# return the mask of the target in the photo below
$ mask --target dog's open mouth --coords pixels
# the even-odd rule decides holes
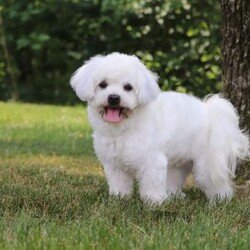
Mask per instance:
[[[107,107],[103,107],[103,113],[102,115],[104,120],[108,122],[115,123],[120,123],[124,118],[128,118],[128,114],[129,110],[126,108],[118,106],[113,107],[111,106],[105,106]]]

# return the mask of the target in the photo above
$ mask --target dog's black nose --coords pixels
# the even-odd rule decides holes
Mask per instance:
[[[114,106],[119,105],[120,101],[120,96],[115,94],[112,94],[108,96],[108,103],[112,106]]]

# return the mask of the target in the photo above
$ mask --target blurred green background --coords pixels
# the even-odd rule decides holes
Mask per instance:
[[[159,84],[163,90],[174,90],[191,93],[200,96],[220,91],[221,87],[220,50],[220,1],[207,0],[103,0],[2,0],[0,4],[0,11],[2,19],[1,31],[1,52],[8,48],[10,62],[12,73],[12,79],[6,67],[6,57],[4,53],[0,53],[0,100],[9,100],[16,93],[20,101],[41,103],[70,104],[78,102],[69,84],[70,75],[86,60],[96,54],[106,54],[116,51],[137,55],[148,67],[159,75]],[[13,84],[13,78],[17,85]]]

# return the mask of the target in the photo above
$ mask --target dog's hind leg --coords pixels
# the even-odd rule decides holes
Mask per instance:
[[[194,169],[194,173],[197,181],[206,194],[209,200],[212,201],[218,199],[229,199],[233,196],[232,179],[234,178],[237,165],[240,160],[246,160],[250,157],[249,144],[249,139],[248,135],[242,132],[239,127],[239,120],[237,112],[231,103],[218,95],[205,99],[205,105],[207,112],[207,133],[200,134],[200,139],[199,146],[195,149],[196,153]]]
[[[230,199],[233,195],[232,181],[231,180],[228,172],[226,172],[226,167],[222,166],[227,163],[226,159],[224,160],[215,155],[205,157],[204,154],[202,158],[195,162],[193,171],[194,177],[198,185],[205,193],[210,202],[218,200]],[[219,176],[217,172],[213,171],[216,168],[221,170]],[[224,167],[224,172],[223,170]]]

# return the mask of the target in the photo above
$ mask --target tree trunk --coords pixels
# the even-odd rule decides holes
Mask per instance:
[[[221,0],[222,18],[223,23],[222,26],[222,44],[221,48],[222,52],[222,70],[225,96],[232,102],[238,111],[240,118],[240,124],[241,128],[250,131],[250,4],[249,0]],[[249,163],[239,168],[238,175],[249,177],[250,173],[249,168]]]

